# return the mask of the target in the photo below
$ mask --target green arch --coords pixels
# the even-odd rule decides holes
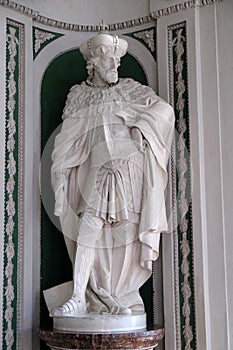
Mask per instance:
[[[80,83],[87,78],[86,65],[80,51],[77,49],[63,53],[52,61],[46,70],[42,81],[41,92],[41,147],[42,153],[50,136],[56,128],[60,125],[62,113],[64,107],[67,94],[72,86]],[[65,246],[63,236],[59,230],[55,227],[49,218],[42,204],[41,207],[41,291],[56,285],[72,279],[72,270],[68,255]],[[147,81],[144,71],[136,59],[128,53],[122,58],[119,70],[119,77],[130,77],[146,85]],[[152,286],[151,278],[142,288],[141,292],[145,304],[149,322],[152,322],[153,317]],[[42,326],[51,322],[44,299],[41,292],[41,324]],[[50,179],[50,169],[45,169],[46,175]]]

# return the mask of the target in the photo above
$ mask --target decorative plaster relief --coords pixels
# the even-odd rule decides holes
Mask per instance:
[[[5,177],[6,181],[5,188],[5,222],[4,273],[5,277],[4,282],[4,301],[3,328],[5,335],[3,341],[3,346],[8,350],[19,349],[20,338],[19,337],[18,326],[21,320],[22,312],[21,298],[22,280],[23,253],[22,249],[23,231],[23,131],[23,91],[24,55],[23,44],[24,46],[24,25],[7,19],[6,56],[6,67],[7,71],[6,78],[6,131],[6,156]]]
[[[42,28],[33,27],[33,53],[34,59],[35,59],[42,49],[50,43],[60,37],[64,35],[63,34],[55,33],[40,29]]]
[[[135,38],[141,39],[141,40],[145,42],[148,48],[153,52],[155,51],[155,43],[154,36],[155,32],[154,29],[149,29],[151,30],[140,31],[142,32],[137,32],[133,34]]]
[[[156,61],[157,57],[156,59],[156,25],[153,26],[143,30],[134,32],[126,33],[124,35],[131,37],[137,40],[142,44],[144,45],[147,50],[151,53],[155,61]]]
[[[111,31],[120,30],[137,26],[148,23],[154,22],[154,20],[164,16],[170,15],[190,8],[198,8],[217,3],[223,0],[190,0],[188,1],[184,1],[180,3],[151,13],[147,16],[142,17],[135,19],[130,20],[119,23],[109,24],[109,30]],[[53,27],[72,31],[85,32],[98,32],[100,28],[98,25],[81,25],[77,24],[67,23],[43,16],[33,9],[17,3],[17,2],[9,0],[0,0],[0,5],[14,10],[28,16],[33,18],[34,21]]]
[[[35,29],[35,35],[34,50],[37,54],[41,47],[45,42],[54,38],[54,34],[40,30],[36,28]]]
[[[166,16],[171,15],[178,12],[192,8],[200,8],[209,5],[215,4],[220,2],[223,0],[191,0],[187,1],[181,2],[179,4],[173,5],[166,8],[151,12],[151,16],[155,19],[157,19]]]
[[[176,117],[176,128],[178,132],[178,137],[176,134],[176,160],[178,175],[175,185],[178,185],[177,194],[177,215],[178,225],[177,229],[178,237],[178,248],[179,254],[175,261],[175,281],[179,280],[179,289],[176,288],[176,300],[180,297],[180,303],[181,313],[180,324],[177,323],[177,334],[181,333],[181,344],[177,344],[178,349],[190,350],[195,348],[195,317],[194,298],[193,275],[193,261],[192,238],[193,234],[192,227],[192,218],[191,195],[190,190],[191,186],[190,179],[189,140],[189,126],[188,77],[187,75],[186,22],[168,27],[169,71],[169,82],[170,102],[174,105]]]

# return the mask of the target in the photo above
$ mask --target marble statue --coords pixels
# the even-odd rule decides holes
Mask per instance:
[[[63,122],[61,131],[56,137],[52,156],[53,162],[51,173],[55,199],[55,215],[59,216],[69,255],[73,265],[73,283],[69,284],[70,296],[50,311],[52,317],[77,317],[86,313],[121,315],[128,315],[144,311],[144,306],[138,290],[150,276],[152,272],[152,262],[158,258],[159,250],[160,233],[167,230],[167,223],[164,193],[167,182],[167,173],[166,169],[173,131],[174,116],[172,107],[158,96],[151,88],[129,78],[118,79],[118,69],[121,58],[127,52],[127,42],[118,36],[105,33],[100,33],[80,46],[80,50],[87,63],[88,79],[80,84],[72,87],[68,95],[62,118]]]

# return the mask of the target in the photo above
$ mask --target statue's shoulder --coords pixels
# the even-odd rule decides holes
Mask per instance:
[[[146,86],[140,83],[140,82],[135,80],[132,78],[120,78],[120,84],[124,86],[125,87],[127,87],[132,89],[139,88],[141,86]]]
[[[82,91],[81,84],[75,84],[75,85],[71,87],[67,96],[67,100],[69,100],[75,97],[77,97],[81,95]]]
[[[79,106],[82,95],[82,89],[81,85],[77,84],[70,88],[68,95],[67,95],[65,107],[63,111],[63,115],[62,118],[63,120],[68,118],[76,116],[77,112],[78,104]]]
[[[125,90],[123,91],[128,91],[128,94],[134,99],[141,98],[139,99],[150,97],[148,96],[156,98],[156,96],[157,96],[155,92],[152,88],[137,81],[131,78],[122,78],[121,80],[122,88]]]

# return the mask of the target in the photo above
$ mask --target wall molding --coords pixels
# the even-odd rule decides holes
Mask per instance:
[[[196,349],[196,342],[195,333],[196,329],[195,318],[194,291],[193,240],[192,213],[191,190],[191,177],[190,150],[189,137],[190,139],[189,124],[189,103],[188,80],[187,53],[187,33],[186,22],[182,22],[167,27],[168,39],[168,55],[169,77],[169,101],[174,107],[176,118],[175,126],[177,131],[175,137],[172,150],[172,156],[177,159],[172,164],[172,170],[171,177],[173,186],[173,190],[177,188],[172,194],[173,216],[173,227],[174,253],[173,257],[174,267],[174,289],[176,328],[176,345],[178,350],[192,350]]]
[[[153,22],[158,19],[165,16],[171,15],[178,12],[192,8],[201,8],[208,5],[217,4],[223,0],[188,0],[175,5],[151,12],[149,15],[126,21],[112,24],[108,25],[110,31],[124,30],[125,29],[134,27]],[[65,22],[61,21],[41,15],[38,11],[33,10],[33,9],[10,0],[0,0],[0,5],[5,7],[16,11],[32,18],[35,22],[39,23],[56,28],[61,29],[72,31],[81,32],[97,32],[101,29],[99,25],[83,25]]]
[[[7,350],[16,349],[21,349],[21,339],[22,333],[20,329],[22,322],[22,301],[23,285],[22,283],[23,277],[23,189],[24,185],[23,180],[24,158],[24,85],[24,25],[7,18],[6,25],[6,122],[6,135],[5,139],[6,145],[5,152],[6,156],[5,169],[5,228],[4,251],[4,293],[3,298],[4,302],[3,323],[4,334],[3,345]]]

